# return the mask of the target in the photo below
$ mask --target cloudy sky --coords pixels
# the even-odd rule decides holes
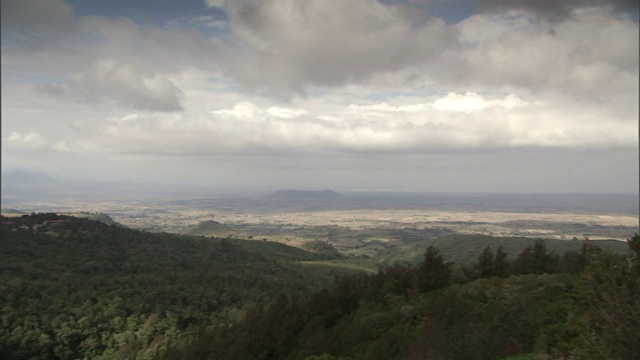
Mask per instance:
[[[65,179],[139,181],[259,189],[279,188],[357,190],[583,192],[638,191],[639,48],[638,1],[556,0],[203,0],[171,1],[2,0],[2,170],[36,170]]]

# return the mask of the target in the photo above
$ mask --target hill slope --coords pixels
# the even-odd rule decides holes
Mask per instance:
[[[0,358],[5,359],[147,358],[175,340],[179,334],[185,334],[199,327],[229,321],[243,315],[247,304],[271,300],[280,292],[303,294],[323,288],[332,283],[334,276],[355,271],[336,267],[310,267],[296,262],[324,259],[328,257],[282,244],[270,242],[182,236],[173,234],[141,232],[93,220],[54,214],[33,214],[20,217],[0,217],[0,302],[3,307],[3,316],[0,320]]]
[[[280,296],[269,305],[256,308],[243,320],[233,325],[207,329],[194,339],[187,339],[167,352],[164,359],[248,359],[359,360],[414,359],[486,360],[581,359],[636,359],[640,353],[638,338],[640,301],[635,294],[640,290],[640,237],[636,235],[628,244],[631,250],[628,257],[614,255],[595,247],[588,247],[578,256],[580,265],[569,272],[547,272],[531,267],[529,273],[490,275],[462,282],[453,282],[451,266],[446,263],[434,247],[425,251],[424,262],[416,266],[398,266],[381,269],[376,275],[341,278],[332,287],[305,298]],[[540,248],[516,262],[548,261],[544,249]]]

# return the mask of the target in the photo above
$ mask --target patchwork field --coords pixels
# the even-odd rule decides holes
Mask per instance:
[[[106,200],[102,199],[26,201],[3,204],[3,213],[54,212],[92,216],[102,212],[127,227],[151,231],[275,241],[298,247],[308,246],[309,242],[318,241],[329,244],[345,254],[370,256],[391,246],[452,234],[555,239],[566,240],[581,239],[600,240],[609,239],[625,241],[639,230],[638,214],[632,212],[634,199],[616,198],[594,199],[572,198],[555,201],[553,197],[524,199],[500,198],[480,199],[456,197],[425,198],[389,196],[372,200],[362,197],[355,200],[322,201],[317,199],[300,201],[289,199],[285,201],[267,201],[263,198],[172,199],[168,198],[146,198],[139,200]]]

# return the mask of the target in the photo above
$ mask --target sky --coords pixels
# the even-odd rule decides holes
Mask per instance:
[[[150,182],[244,189],[310,189],[459,192],[639,192],[639,29],[637,0],[382,0],[195,0],[181,1],[159,0],[1,0],[2,171],[40,171],[60,179]]]

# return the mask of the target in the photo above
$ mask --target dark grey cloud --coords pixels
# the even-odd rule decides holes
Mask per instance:
[[[3,41],[9,41],[12,45],[27,46],[55,46],[59,44],[59,40],[70,36],[76,33],[78,29],[77,23],[75,22],[73,8],[62,0],[2,0],[1,5],[1,28]]]
[[[331,2],[316,0],[302,2],[291,0],[268,0],[268,1],[215,4],[224,7],[229,17],[230,30],[245,44],[238,54],[241,58],[230,66],[230,72],[246,87],[259,89],[265,86],[283,93],[304,93],[308,86],[331,87],[366,81],[376,74],[397,71],[435,57],[456,43],[455,31],[449,27],[441,20],[430,16],[419,10],[397,5],[386,5],[374,0],[355,0]]]
[[[96,16],[119,17],[126,17],[140,23],[151,24],[161,26],[178,18],[188,18],[207,15],[216,16],[223,16],[220,12],[207,7],[203,0],[153,0],[151,3],[146,1],[116,0],[103,1],[103,0],[92,1],[88,0],[67,0],[75,10],[77,16]]]
[[[577,8],[591,6],[602,6],[611,7],[616,10],[632,14],[637,18],[640,2],[636,0],[478,0],[479,9],[486,11],[526,10],[535,14],[539,17],[554,21],[562,20],[570,16],[573,10]]]
[[[3,69],[10,68],[15,79],[19,79],[18,73],[30,78],[39,77],[39,83],[33,87],[41,94],[45,94],[54,98],[83,103],[113,102],[133,109],[168,112],[183,111],[180,102],[181,90],[160,73],[178,73],[181,68],[191,66],[206,67],[222,53],[218,41],[208,39],[200,32],[173,25],[165,29],[152,26],[144,27],[126,18],[76,17],[72,8],[63,1],[28,0],[22,1],[2,1],[2,35],[3,47],[8,50],[3,53]]]
[[[97,64],[92,71],[88,73],[79,81],[71,81],[61,84],[52,84],[36,87],[38,91],[54,97],[83,102],[96,102],[111,99],[116,101],[122,105],[138,109],[145,110],[169,112],[183,110],[178,97],[180,91],[172,82],[155,74],[147,69],[142,69],[131,64],[104,61]]]

